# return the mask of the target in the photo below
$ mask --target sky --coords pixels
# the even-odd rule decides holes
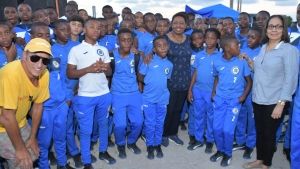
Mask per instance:
[[[92,6],[96,6],[96,17],[102,17],[102,7],[105,5],[110,5],[116,13],[120,13],[124,7],[128,7],[132,9],[133,13],[140,11],[144,13],[148,12],[157,13],[162,13],[163,17],[171,19],[174,14],[181,11],[185,11],[185,5],[189,5],[192,9],[198,10],[205,7],[218,4],[220,3],[224,5],[229,7],[230,0],[100,0],[75,0],[78,4],[80,10],[82,8],[87,10],[88,14],[92,16]],[[256,14],[258,11],[263,10],[269,11],[271,15],[277,14],[281,14],[291,16],[293,19],[293,21],[296,21],[296,10],[297,6],[300,2],[300,0],[242,0],[242,12],[247,12],[251,14]],[[239,0],[234,0],[233,8],[236,10],[237,8],[237,1]]]

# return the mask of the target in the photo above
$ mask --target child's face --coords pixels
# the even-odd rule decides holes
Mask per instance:
[[[55,10],[51,8],[47,8],[46,10],[46,14],[47,13],[50,20],[50,24],[51,22],[52,24],[57,20],[58,16]]]
[[[108,25],[107,33],[109,34],[113,34],[115,26],[114,20],[112,19],[107,19]]]
[[[201,33],[194,33],[192,36],[192,44],[197,48],[202,48],[203,47],[204,39],[203,34]]]
[[[55,35],[56,35],[59,40],[66,43],[70,37],[70,27],[69,23],[61,23],[58,27],[58,28],[54,30]]]
[[[240,28],[245,28],[249,27],[249,21],[250,23],[248,16],[246,14],[242,14],[238,16],[238,24]]]
[[[205,24],[200,24],[199,27],[200,30],[201,28],[202,32],[205,32],[206,28],[207,30],[207,25]]]
[[[226,46],[227,52],[233,56],[238,56],[240,53],[240,47],[239,43],[237,39],[236,39],[229,41]]]
[[[82,23],[78,21],[71,21],[70,24],[71,34],[76,36],[80,34],[82,32],[83,26],[82,28]]]
[[[131,48],[133,44],[133,41],[132,34],[128,33],[121,33],[118,37],[118,43],[120,44],[120,48],[123,52],[127,53],[130,52]]]
[[[18,14],[21,20],[21,21],[25,22],[23,21],[30,21],[31,19],[32,12],[30,6],[26,4],[21,4],[18,8]]]
[[[267,21],[269,18],[265,12],[260,12],[262,13],[258,13],[256,18],[256,22],[261,29],[264,29],[265,24],[266,26]]]
[[[113,9],[111,8],[104,8],[103,13],[103,17],[106,19],[112,19],[113,17]]]
[[[39,26],[34,29],[36,30],[32,30],[31,39],[36,38],[40,38],[44,39],[48,42],[50,42],[50,31],[48,26]]]
[[[9,28],[10,32],[11,32],[12,38],[16,38],[17,37],[16,33],[13,28],[12,24],[8,21],[6,23]]]
[[[153,50],[154,50],[155,53],[159,56],[163,58],[165,58],[169,49],[169,46],[166,40],[167,39],[159,39],[155,41]]]
[[[149,14],[149,15],[146,16],[144,21],[145,27],[145,29],[149,32],[155,32],[156,24],[156,23],[154,15]]]
[[[96,20],[92,20],[88,21],[85,25],[85,26],[83,30],[85,34],[86,38],[96,41],[99,38],[100,34],[100,22]]]
[[[207,32],[205,36],[205,42],[206,44],[208,49],[212,49],[216,48],[216,44],[217,44],[219,39],[218,39],[216,34],[213,32]]]
[[[166,35],[168,33],[169,27],[167,21],[163,20],[159,20],[157,24],[156,30],[159,35]]]
[[[231,19],[224,19],[223,22],[223,29],[225,33],[225,34],[230,35],[232,35],[233,34],[235,29],[235,25]]]
[[[132,22],[125,20],[124,20],[120,26],[120,28],[127,28],[131,30],[133,33],[134,29]]]
[[[68,5],[65,10],[65,15],[68,19],[69,20],[71,16],[76,15],[78,12],[75,6],[73,5]]]
[[[86,11],[82,10],[78,12],[80,13],[79,14],[84,20],[84,21],[88,19],[88,15]]]
[[[12,24],[16,24],[18,20],[18,17],[16,9],[13,7],[6,7],[5,9],[4,7],[4,11],[5,19],[6,19]]]
[[[259,46],[260,41],[260,37],[258,33],[256,31],[252,30],[250,30],[248,34],[247,43],[248,43],[248,47],[252,49],[257,48],[255,47]]]
[[[100,36],[103,37],[107,34],[108,26],[108,22],[106,21],[100,21]]]
[[[1,47],[6,47],[6,48],[11,46],[12,40],[12,35],[8,26],[6,25],[1,24],[0,27],[0,47],[3,48]]]
[[[139,12],[135,14],[135,27],[142,27],[143,25],[143,14]]]
[[[129,20],[133,22],[131,23],[135,23],[135,16],[132,14],[127,14],[124,16],[124,20]]]
[[[41,10],[36,11],[34,14],[33,22],[38,22],[51,23],[49,22],[49,18],[48,14],[47,14],[45,9],[41,9]]]

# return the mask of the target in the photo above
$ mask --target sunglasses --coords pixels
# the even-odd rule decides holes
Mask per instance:
[[[30,58],[31,62],[35,63],[39,61],[41,58],[42,60],[42,62],[45,66],[49,64],[50,63],[50,59],[49,58],[45,58],[37,55],[34,55],[30,56]]]

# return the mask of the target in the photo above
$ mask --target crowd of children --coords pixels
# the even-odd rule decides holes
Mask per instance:
[[[34,166],[45,169],[49,168],[50,164],[56,164],[58,169],[73,169],[67,162],[68,157],[73,158],[76,168],[93,169],[92,164],[98,159],[90,153],[99,138],[99,159],[105,161],[109,164],[114,164],[117,160],[107,152],[107,148],[117,146],[118,158],[126,158],[125,146],[135,154],[141,154],[141,149],[135,144],[140,137],[146,142],[148,159],[159,158],[164,156],[160,145],[167,147],[169,143],[168,139],[179,145],[184,145],[180,138],[173,138],[172,131],[167,131],[174,122],[166,118],[170,95],[168,81],[175,74],[182,74],[177,70],[173,71],[177,59],[169,49],[171,44],[167,34],[173,31],[175,25],[184,27],[186,36],[190,42],[188,50],[190,61],[190,74],[185,74],[190,80],[185,104],[182,111],[180,125],[182,130],[187,130],[184,121],[188,111],[188,132],[190,140],[187,150],[193,150],[206,144],[205,153],[209,154],[213,153],[212,148],[215,143],[218,151],[209,158],[213,163],[222,158],[221,166],[228,166],[232,158],[232,151],[244,149],[243,158],[250,159],[256,144],[256,134],[254,116],[252,104],[252,80],[256,74],[250,64],[260,52],[263,44],[261,40],[262,34],[270,15],[267,11],[261,11],[257,14],[256,21],[251,24],[251,16],[247,13],[241,12],[238,17],[238,29],[232,17],[203,19],[195,17],[193,13],[175,15],[176,19],[171,21],[159,14],[136,12],[135,14],[126,6],[122,11],[122,20],[119,24],[119,16],[110,5],[105,5],[102,9],[103,17],[97,18],[89,17],[86,9],[79,9],[76,1],[69,1],[65,9],[65,16],[59,18],[55,7],[50,7],[33,9],[25,2],[16,7],[8,5],[4,9],[5,20],[0,21],[0,68],[16,60],[20,60],[26,44],[34,38],[43,38],[51,44],[53,57],[47,68],[50,75],[49,92],[51,97],[43,103],[44,108],[37,136],[40,154]],[[291,147],[289,143],[283,150],[289,158]],[[75,134],[79,137],[80,148],[76,145]],[[277,139],[282,131],[280,126],[277,133]],[[254,166],[247,165],[243,168],[254,168]],[[291,138],[291,132],[285,136]],[[51,151],[53,145],[56,153]],[[113,133],[115,140],[110,139]],[[12,162],[7,158],[8,163]],[[294,30],[299,31],[299,27]],[[266,168],[270,166],[261,166]]]

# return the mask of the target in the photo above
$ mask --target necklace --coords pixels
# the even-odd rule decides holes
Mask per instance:
[[[174,36],[174,31],[172,34],[175,39],[180,43],[183,41],[184,37],[183,33],[182,36],[181,40],[177,39],[175,35]]]

